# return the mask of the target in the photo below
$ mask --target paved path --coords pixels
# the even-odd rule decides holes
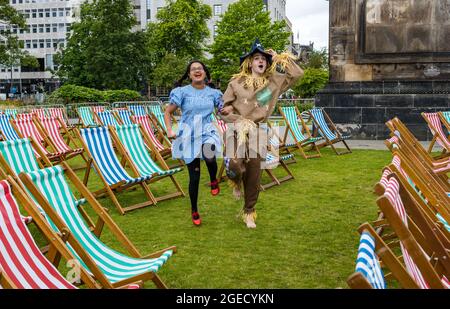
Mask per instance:
[[[350,148],[353,149],[362,149],[381,150],[388,150],[384,143],[384,140],[348,140],[347,142]],[[421,142],[421,144],[426,148],[424,149],[428,149],[430,142]],[[438,150],[438,147],[435,147],[435,150]]]

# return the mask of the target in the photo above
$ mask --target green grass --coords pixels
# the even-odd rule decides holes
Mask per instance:
[[[256,207],[258,214],[256,230],[249,230],[237,216],[244,201],[235,201],[228,186],[222,182],[220,195],[212,198],[206,185],[200,186],[199,209],[203,221],[201,227],[194,227],[190,219],[190,205],[188,197],[166,201],[120,216],[109,198],[100,199],[101,204],[109,209],[113,218],[142,253],[146,254],[176,244],[178,251],[159,272],[160,277],[171,288],[346,288],[346,279],[354,270],[359,236],[356,229],[361,223],[376,219],[377,211],[373,187],[380,177],[382,168],[389,162],[391,155],[386,151],[355,150],[352,154],[337,156],[328,149],[322,149],[323,158],[306,160],[296,155],[298,162],[289,166],[296,178],[261,193]],[[141,202],[146,198],[139,189],[119,195],[119,200],[125,206]],[[175,189],[169,180],[165,180],[150,186],[155,195]],[[97,174],[92,172],[89,184],[90,190],[102,188]],[[186,169],[176,176],[187,194],[188,176]],[[121,248],[106,230],[102,237],[103,241],[115,248]],[[202,165],[202,184],[209,182],[206,166]],[[150,281],[145,287],[154,288]]]

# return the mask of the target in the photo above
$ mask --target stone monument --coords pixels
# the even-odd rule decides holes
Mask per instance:
[[[330,0],[329,56],[330,60],[330,83],[316,96],[316,105],[324,107],[340,128],[358,138],[369,139],[384,139],[389,132],[383,123],[396,116],[403,120],[419,139],[429,139],[431,134],[419,113],[449,110],[450,100],[450,0]]]

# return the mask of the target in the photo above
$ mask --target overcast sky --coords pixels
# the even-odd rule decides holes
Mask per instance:
[[[328,19],[329,21],[328,1],[322,0],[286,0],[286,14],[293,26],[294,40],[296,44],[299,40],[301,44],[309,44],[309,42],[314,42],[315,49],[319,49],[323,47],[328,47]],[[297,34],[299,35],[299,39],[297,38]]]

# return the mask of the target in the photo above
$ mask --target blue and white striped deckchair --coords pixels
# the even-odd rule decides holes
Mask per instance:
[[[165,200],[173,197],[184,196],[184,192],[178,182],[174,179],[173,174],[181,171],[181,168],[170,169],[164,161],[162,157],[156,149],[152,149],[158,162],[165,168],[163,169],[152,159],[145,145],[150,142],[150,136],[137,124],[128,125],[116,126],[112,136],[115,141],[115,144],[121,144],[124,148],[119,147],[119,151],[124,150],[125,152],[122,156],[130,159],[129,164],[133,167],[139,176],[148,176],[152,177],[151,182],[157,181],[163,177],[169,177],[172,181],[177,189],[178,192],[155,198],[158,201]]]
[[[284,145],[290,144],[287,139],[290,133],[296,147],[299,149],[302,155],[305,159],[321,157],[320,150],[315,143],[322,138],[315,138],[311,136],[309,129],[304,122],[296,106],[284,107],[280,106],[279,109],[280,113],[283,117],[286,123],[286,131],[282,139]],[[316,153],[311,155],[307,155],[303,149],[310,146],[310,150],[314,150]]]
[[[131,119],[132,113],[130,110],[124,109],[119,109],[114,111],[123,124],[128,125],[134,124],[133,123]]]
[[[91,107],[87,106],[85,106],[77,108],[77,112],[82,123],[83,127],[95,127],[99,125],[95,122],[93,113]]]
[[[339,155],[348,153],[352,153],[346,141],[352,136],[346,135],[341,135],[334,124],[331,119],[326,112],[322,109],[316,108],[312,108],[309,112],[320,135],[322,137],[325,139],[325,142],[318,147],[329,145],[333,149],[335,153]],[[342,142],[348,151],[338,152],[334,146],[334,143]]]
[[[265,162],[264,160],[264,170],[268,175],[272,181],[268,183],[262,183],[261,181],[260,187],[263,191],[276,185],[279,185],[284,182],[295,178],[291,172],[286,165],[285,161],[292,160],[295,155],[291,154],[276,156],[267,151]],[[287,175],[281,178],[278,177],[271,171],[278,166],[279,165],[286,171]]]
[[[102,126],[115,126],[120,124],[114,116],[112,112],[108,110],[103,110],[105,111],[95,112],[94,113],[94,114],[97,118],[97,122]]]
[[[374,289],[386,289],[386,284],[384,279],[384,275],[379,262],[378,257],[375,250],[375,239],[371,236],[369,232],[365,231],[361,235],[356,264],[356,271],[362,274]]]
[[[35,171],[20,177],[29,189],[33,187],[40,193],[36,196],[48,217],[58,218],[57,228],[61,230],[65,228],[71,233],[71,248],[81,265],[91,271],[99,269],[102,277],[107,279],[106,285],[113,287],[122,286],[132,282],[143,280],[153,280],[158,287],[166,287],[159,278],[156,273],[173,254],[176,248],[172,247],[151,255],[156,258],[140,258],[128,256],[111,248],[100,240],[90,229],[85,222],[72,198],[73,194],[64,176],[66,172],[62,166],[56,166]],[[118,240],[123,243],[125,235],[122,233]],[[83,259],[79,257],[90,256],[90,259]],[[101,212],[101,207],[98,203],[98,208]],[[65,168],[69,168],[66,163]],[[72,178],[77,176],[72,174]]]
[[[83,144],[85,149],[92,160],[94,167],[105,185],[105,189],[101,190],[95,193],[107,193],[111,198],[117,208],[122,215],[127,211],[151,205],[157,203],[145,182],[152,178],[152,175],[148,175],[135,177],[130,176],[121,164],[114,151],[111,136],[107,127],[99,127],[97,128],[87,128],[79,130],[79,137]],[[149,201],[135,205],[123,208],[115,196],[112,190],[121,191],[135,185],[141,185]],[[88,180],[90,164],[85,179],[85,185]]]
[[[145,107],[142,105],[129,105],[127,106],[130,111],[131,111],[134,116],[143,116],[147,114]]]
[[[15,130],[10,122],[11,116],[10,116],[6,114],[0,114],[0,131],[2,135],[3,140],[11,140],[20,139],[20,138],[18,134]]]
[[[149,105],[149,109],[152,115],[155,117],[159,124],[162,128],[164,132],[167,132],[167,128],[164,119],[164,113],[160,105]]]

